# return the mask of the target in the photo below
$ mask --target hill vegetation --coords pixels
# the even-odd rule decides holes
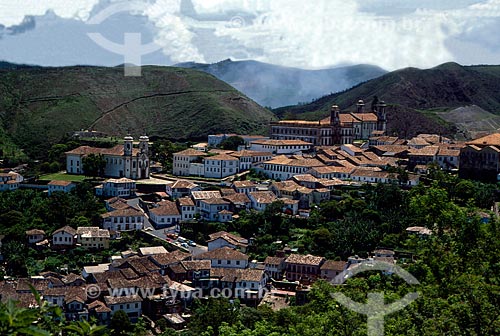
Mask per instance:
[[[456,128],[451,119],[439,117],[439,113],[470,105],[475,105],[491,113],[500,115],[500,66],[464,66],[454,63],[447,63],[434,68],[425,70],[409,68],[392,72],[358,85],[346,91],[323,97],[309,104],[285,107],[276,109],[275,113],[281,117],[295,117],[303,119],[314,119],[328,115],[331,105],[336,104],[343,109],[353,109],[359,98],[369,102],[375,96],[391,105],[388,111],[389,123],[388,127],[390,132],[400,135],[429,131],[451,134],[456,133]],[[408,121],[412,121],[410,125],[404,126]],[[463,126],[467,132],[467,123]]]
[[[56,68],[26,67],[12,68],[5,65],[6,69],[0,69],[0,129],[0,135],[5,136],[5,143],[13,144],[25,150],[28,155],[35,158],[59,141],[66,134],[77,130],[89,128],[116,136],[122,136],[128,133],[137,136],[145,132],[153,138],[165,138],[179,140],[204,138],[209,134],[221,132],[252,134],[265,132],[269,121],[275,119],[274,115],[227,84],[208,74],[194,70],[169,67],[148,66],[142,68],[142,77],[124,77],[122,68],[89,67],[81,66]]]

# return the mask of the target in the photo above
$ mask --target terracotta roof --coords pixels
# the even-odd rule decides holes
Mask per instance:
[[[233,189],[229,188],[222,188],[221,187],[220,192],[223,197],[226,196],[235,194],[237,192]]]
[[[126,208],[130,206],[125,199],[118,197],[114,197],[107,200],[106,201],[107,205],[115,209],[121,209]]]
[[[165,266],[185,260],[187,260],[191,258],[191,254],[183,252],[179,250],[177,250],[170,253],[160,254],[150,256],[150,259],[154,262],[158,264],[158,265]]]
[[[74,184],[74,182],[69,181],[53,180],[48,183],[49,186],[61,186],[65,187]]]
[[[361,121],[368,122],[377,122],[378,120],[378,118],[376,114],[374,113],[351,113],[355,118]]]
[[[342,272],[347,264],[347,262],[343,261],[326,260],[322,266],[321,265],[321,270],[331,270],[335,271]]]
[[[111,148],[101,148],[86,146],[81,146],[75,149],[65,153],[65,154],[78,155],[100,154],[105,155],[124,156],[124,145],[117,145]],[[139,153],[139,149],[133,147],[132,151],[132,155],[135,156]]]
[[[179,198],[177,201],[180,207],[181,206],[194,206],[195,204],[191,198],[189,197],[182,197],[184,198]]]
[[[278,189],[276,190],[281,191],[287,192],[289,193],[298,191],[299,192],[304,194],[308,194],[312,192],[312,189],[307,188],[300,185],[296,182],[292,180],[285,180],[287,181],[278,182],[274,182],[272,183],[272,187]]]
[[[175,157],[176,155],[181,156],[193,156],[197,157],[202,156],[207,156],[208,154],[204,152],[190,148],[173,154]]]
[[[198,185],[190,181],[184,180],[177,180],[172,186],[171,188],[174,189],[193,189],[197,187],[198,187]]]
[[[275,257],[269,256],[265,259],[264,263],[267,264],[274,265],[278,265],[284,262],[285,258],[279,257]]]
[[[61,232],[65,232],[69,233],[69,234],[74,236],[76,233],[76,229],[73,228],[69,226],[65,226],[61,228],[54,231],[53,234],[54,235]]]
[[[210,260],[194,260],[192,261],[181,261],[181,263],[186,270],[189,271],[194,271],[211,269],[211,264]]]
[[[180,216],[180,213],[178,208],[176,202],[168,201],[164,201],[160,202],[158,207],[150,209],[149,211],[154,214],[158,216]]]
[[[82,276],[72,273],[71,273],[66,276],[62,278],[62,281],[66,284],[70,284],[78,280],[85,281]]]
[[[277,200],[276,196],[273,192],[269,191],[259,191],[255,192],[251,192],[250,195],[257,203],[264,204],[270,204]]]
[[[319,166],[321,167],[316,167],[312,168],[314,171],[320,174],[327,174],[340,173],[349,174],[353,172],[355,168],[349,167],[348,167],[328,166]]]
[[[127,296],[116,297],[112,296],[105,296],[104,299],[107,306],[111,305],[129,303],[142,302],[142,298],[140,296],[136,295],[131,295]]]
[[[272,146],[276,146],[280,147],[285,146],[311,146],[314,144],[300,140],[255,140],[257,141],[252,141],[251,144],[255,144]]]
[[[369,169],[361,168],[360,169],[356,169],[351,175],[353,177],[359,176],[362,177],[386,178],[392,178],[396,179],[396,174],[392,174],[388,172],[384,171],[378,171]]]
[[[195,255],[195,259],[209,259],[230,260],[248,260],[249,256],[239,251],[229,247],[223,247],[218,249],[217,249],[200,254],[196,256]]]
[[[261,281],[264,276],[264,270],[254,269],[241,269],[241,274],[239,278],[240,281],[244,281],[257,282]]]
[[[233,245],[246,246],[248,245],[248,240],[237,235],[232,234],[224,231],[220,231],[209,235],[209,239],[208,242],[210,242],[220,238],[224,239],[229,242],[233,244]]]
[[[30,292],[31,290],[30,285],[34,287],[37,291],[42,292],[43,292],[48,289],[48,286],[49,282],[47,279],[29,278],[20,278],[17,283],[16,286],[16,290],[17,292],[24,291]]]
[[[234,181],[233,183],[233,187],[238,188],[252,188],[256,187],[256,186],[255,182],[247,180],[243,181]]]
[[[480,145],[482,146],[487,145],[496,146],[500,146],[500,133],[495,133],[467,142],[465,143],[468,145]]]
[[[322,263],[324,259],[323,257],[315,256],[309,254],[307,255],[292,254],[286,258],[285,262],[291,264],[291,263],[295,264],[312,265],[318,266]]]
[[[202,202],[211,205],[229,205],[229,202],[221,198],[211,198],[207,199],[204,199],[199,202]]]
[[[94,310],[98,313],[106,313],[111,312],[111,309],[106,306],[103,302],[97,300],[87,305],[88,310]]]
[[[409,151],[411,147],[404,145],[380,145],[372,147],[382,152],[399,153],[406,151]]]
[[[289,158],[283,155],[274,158],[268,161],[263,162],[266,164],[283,165],[291,166],[306,167],[315,167],[324,166],[324,164],[318,160],[317,159],[307,158],[299,158],[301,159],[293,158]]]
[[[308,174],[302,174],[300,175],[294,175],[293,178],[295,181],[302,182],[311,182],[313,183],[318,182],[318,179],[312,175]]]
[[[150,272],[158,271],[159,267],[152,262],[149,258],[148,256],[144,257],[134,257],[128,258],[126,262],[134,271],[135,272],[140,275],[142,274],[146,274]]]
[[[123,278],[111,278],[107,280],[107,285],[108,283],[109,288],[133,288],[135,287],[134,283],[127,279]]]
[[[140,254],[144,256],[147,255],[152,255],[157,254],[168,253],[168,251],[162,246],[154,246],[150,247],[143,247],[139,248],[139,250]]]
[[[78,227],[77,230],[77,235],[87,236],[101,238],[109,238],[110,236],[109,230],[101,229],[98,227]]]
[[[31,229],[33,230],[29,230],[24,233],[27,235],[45,235],[45,231],[37,229]]]
[[[212,156],[205,158],[205,160],[222,161],[238,161],[238,158],[225,154],[218,154],[220,155]]]
[[[223,198],[231,203],[236,204],[244,205],[245,204],[251,203],[251,202],[247,195],[243,193],[235,193],[235,194],[224,196]]]
[[[174,264],[169,266],[170,271],[175,274],[182,274],[186,272],[187,271],[184,266],[180,263],[176,264]]]
[[[437,155],[440,156],[453,156],[458,157],[460,154],[460,150],[452,149],[451,149],[440,147],[439,151]]]
[[[409,156],[434,156],[438,154],[439,148],[438,146],[425,146],[425,147],[418,149],[412,149],[410,153],[409,152]]]
[[[144,213],[140,210],[134,207],[130,206],[126,208],[118,209],[101,215],[102,218],[117,217],[121,217],[140,216],[144,216]]]
[[[219,191],[193,191],[191,194],[193,198],[193,199],[198,200],[214,198],[222,198],[222,196]]]
[[[243,151],[234,152],[229,155],[240,158],[243,157],[255,157],[268,156],[272,156],[273,154],[269,152],[263,152],[247,150],[241,150]]]
[[[218,278],[222,281],[227,282],[239,282],[241,281],[258,282],[264,277],[264,270],[250,269],[225,268],[224,268],[212,268],[210,272],[210,276],[213,277]]]
[[[408,145],[413,146],[428,146],[431,144],[425,140],[425,139],[417,137],[415,137],[408,141]]]

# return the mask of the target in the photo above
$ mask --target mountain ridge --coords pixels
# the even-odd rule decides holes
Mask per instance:
[[[254,100],[264,106],[277,107],[303,102],[308,102],[329,93],[343,90],[388,72],[376,66],[364,64],[309,70],[270,64],[253,60],[241,61],[233,61],[229,59],[220,62],[211,64],[188,62],[176,64],[176,66],[195,69],[209,73],[228,83]]]
[[[350,89],[322,97],[308,104],[288,106],[272,110],[279,118],[295,118],[313,120],[328,115],[331,105],[337,104],[344,110],[353,109],[358,100],[362,99],[368,102],[375,96],[389,104],[388,115],[389,122],[388,127],[391,134],[401,135],[401,130],[406,129],[408,135],[414,135],[420,131],[442,133],[450,135],[457,131],[455,125],[442,117],[440,113],[466,106],[475,105],[492,114],[500,115],[500,66],[488,65],[463,66],[453,62],[448,62],[430,69],[404,68],[386,74],[379,77],[357,85]],[[402,123],[412,123],[412,117],[417,121],[410,129]],[[461,125],[466,133],[468,125]],[[400,117],[397,113],[403,115],[402,120],[396,121]],[[495,131],[491,128],[484,131]]]
[[[77,130],[89,128],[115,136],[120,136],[130,133],[136,137],[144,132],[154,138],[168,138],[174,140],[205,139],[208,134],[223,132],[245,133],[252,134],[266,132],[268,121],[277,119],[274,115],[229,85],[206,73],[190,69],[155,66],[143,66],[141,77],[124,77],[122,68],[110,67],[75,66],[67,67],[0,69],[0,124],[4,131],[19,147],[24,148],[31,157],[37,157],[37,153],[45,150],[58,141],[66,134]]]

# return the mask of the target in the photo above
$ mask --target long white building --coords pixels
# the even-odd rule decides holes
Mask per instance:
[[[104,176],[120,178],[124,177],[132,179],[145,179],[149,178],[150,172],[149,149],[149,139],[146,135],[139,138],[139,148],[133,148],[133,137],[128,136],[124,138],[124,144],[109,148],[99,148],[87,146],[82,146],[66,153],[67,167],[67,173],[72,174],[84,174],[83,163],[83,159],[90,154],[102,155],[106,162]]]

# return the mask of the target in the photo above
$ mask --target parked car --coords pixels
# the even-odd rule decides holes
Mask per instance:
[[[181,247],[186,248],[188,248],[188,244],[184,242],[185,243],[181,243]]]
[[[196,247],[197,245],[194,241],[190,240],[188,243],[189,246]]]

